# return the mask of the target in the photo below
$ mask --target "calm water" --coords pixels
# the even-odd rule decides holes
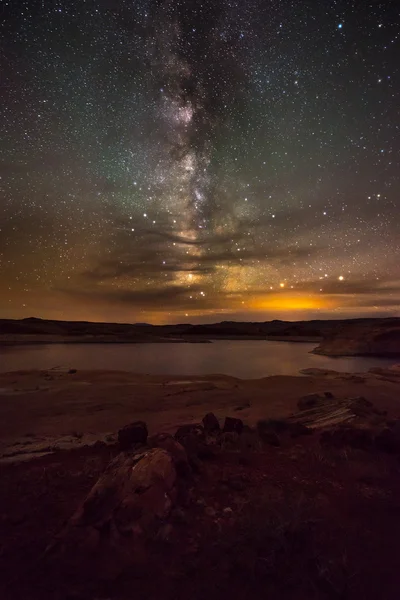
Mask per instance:
[[[257,378],[276,374],[294,375],[304,368],[326,368],[340,371],[357,372],[367,371],[370,367],[394,364],[397,360],[358,357],[332,358],[309,354],[316,344],[249,340],[251,341],[216,341],[210,344],[61,344],[6,347],[0,348],[0,372],[33,369],[47,369],[58,366],[81,369],[99,369],[132,371],[136,373],[194,375],[223,374],[245,378]]]

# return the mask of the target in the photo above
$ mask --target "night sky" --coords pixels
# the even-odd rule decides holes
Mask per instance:
[[[397,1],[337,0],[294,1],[284,0],[3,0],[1,7],[0,190],[0,317],[29,317],[161,323],[342,317],[400,314],[400,8]]]

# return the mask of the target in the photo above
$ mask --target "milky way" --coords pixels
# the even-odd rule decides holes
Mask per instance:
[[[36,316],[73,319],[164,322],[240,319],[259,320],[399,314],[400,168],[400,20],[397,3],[328,2],[147,0],[27,1],[4,1],[1,29],[1,92],[0,317]]]

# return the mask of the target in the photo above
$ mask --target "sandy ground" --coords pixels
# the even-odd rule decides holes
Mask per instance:
[[[79,371],[72,373],[61,370],[4,373],[0,375],[0,460],[9,462],[28,458],[59,449],[84,446],[99,440],[113,442],[119,428],[135,420],[145,420],[150,432],[173,431],[181,424],[200,421],[206,413],[212,411],[221,419],[228,415],[239,417],[251,425],[264,418],[285,417],[295,412],[298,398],[309,393],[330,391],[339,399],[358,396],[363,396],[394,416],[400,416],[400,377],[386,372],[378,374],[349,374],[313,371],[310,376],[274,376],[256,380],[242,380],[225,376],[197,377],[139,376],[131,373],[111,371]]]

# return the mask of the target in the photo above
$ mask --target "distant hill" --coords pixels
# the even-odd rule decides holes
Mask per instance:
[[[138,323],[134,324],[49,320],[31,317],[19,320],[0,319],[0,343],[6,344],[27,343],[75,343],[79,342],[94,343],[118,343],[206,341],[208,339],[276,339],[290,341],[321,341],[320,346],[316,349],[317,353],[334,355],[353,354],[376,354],[385,355],[400,354],[400,318],[325,320],[300,321],[294,322],[277,320],[262,322],[245,322],[225,321],[218,323],[195,325],[191,324],[157,325]]]

